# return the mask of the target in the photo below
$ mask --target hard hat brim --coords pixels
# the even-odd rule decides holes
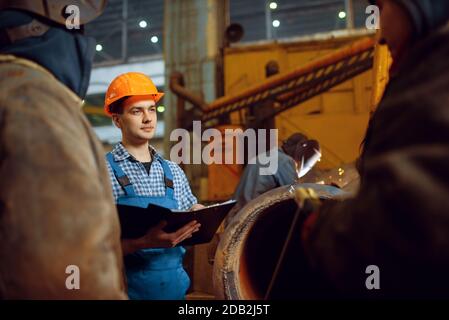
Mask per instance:
[[[110,106],[115,102],[122,99],[126,98],[131,97],[131,95],[127,96],[119,97],[118,97],[114,99],[111,99],[108,103],[104,105],[104,109],[105,113],[109,116],[112,116],[113,113],[110,110]],[[150,94],[146,93],[141,95],[144,96],[149,95],[153,96],[155,103],[158,103],[160,100],[164,95],[163,91],[158,93],[152,94]],[[132,95],[133,96],[138,96],[138,94],[134,95]]]

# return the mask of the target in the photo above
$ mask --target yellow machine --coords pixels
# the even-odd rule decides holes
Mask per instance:
[[[226,49],[224,55],[224,76],[225,96],[205,106],[201,106],[203,113],[203,121],[213,121],[228,114],[230,127],[248,127],[251,111],[256,118],[261,114],[261,122],[274,118],[273,126],[278,130],[278,140],[281,141],[294,132],[300,132],[319,141],[322,149],[322,159],[317,167],[324,170],[338,167],[355,161],[358,156],[370,115],[379,101],[388,80],[388,67],[391,62],[387,48],[376,45],[375,34],[348,32],[339,36],[330,35],[319,38],[311,38],[279,43],[269,43],[238,46]],[[208,200],[220,200],[230,198],[239,180],[239,167],[234,165],[231,169],[226,165],[210,165],[208,169]],[[267,70],[274,65],[278,70],[277,74],[267,77]],[[222,129],[226,125],[220,123]]]

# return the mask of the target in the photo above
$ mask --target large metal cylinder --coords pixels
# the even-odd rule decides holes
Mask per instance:
[[[331,199],[337,196],[342,196],[345,192],[335,187],[316,184],[299,184],[294,187],[290,186],[282,187],[270,191],[253,200],[240,210],[230,222],[222,236],[215,255],[213,279],[216,298],[236,300],[245,299],[266,299],[266,294],[282,249],[285,242],[297,208],[294,198],[294,188],[300,186],[314,189],[321,199]],[[300,232],[295,232],[290,245],[282,267],[271,290],[270,299],[285,299],[303,296],[308,287],[312,287],[317,283],[311,283],[312,279],[308,272],[300,241]]]

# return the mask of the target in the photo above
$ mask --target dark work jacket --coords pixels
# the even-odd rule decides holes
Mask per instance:
[[[278,151],[278,169],[274,175],[261,175],[260,172],[261,164],[257,162],[254,164],[248,164],[245,169],[242,175],[239,183],[234,194],[233,198],[237,200],[237,207],[241,208],[253,199],[266,192],[281,186],[293,184],[297,181],[297,174],[294,159],[280,149]]]
[[[337,203],[323,204],[314,227],[305,243],[308,259],[314,271],[340,294],[374,297],[410,297],[449,296],[449,27],[441,29],[415,45],[407,58],[403,61],[396,77],[391,80],[380,104],[370,122],[360,163],[361,183],[359,193],[355,198]],[[370,264],[379,267],[380,290],[367,290],[366,281],[372,272],[366,273],[366,269]]]

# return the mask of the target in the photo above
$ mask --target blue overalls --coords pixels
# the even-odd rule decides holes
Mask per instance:
[[[186,292],[190,285],[190,280],[183,267],[182,263],[185,252],[184,247],[143,249],[124,257],[128,288],[128,295],[130,299],[143,300],[180,300],[185,299]],[[168,163],[158,155],[153,158],[161,163],[164,172],[165,188],[165,197],[160,197],[140,196],[136,194],[134,189],[128,178],[116,161],[114,159],[112,153],[108,153],[106,157],[113,170],[115,176],[121,186],[125,190],[125,195],[121,196],[117,199],[117,203],[126,205],[146,208],[149,204],[153,204],[165,207],[171,209],[178,209],[178,204],[174,196],[173,176]]]

